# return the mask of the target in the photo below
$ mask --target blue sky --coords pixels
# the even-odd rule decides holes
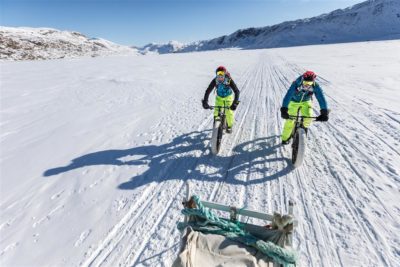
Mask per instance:
[[[121,44],[141,46],[151,42],[163,43],[172,40],[186,42],[209,39],[223,35],[229,34],[239,29],[272,25],[283,21],[310,17],[329,12],[335,9],[344,8],[363,1],[364,0],[229,0],[99,0],[0,0],[0,25],[7,26],[49,27],[64,30],[72,30],[80,32],[90,37],[101,37]]]

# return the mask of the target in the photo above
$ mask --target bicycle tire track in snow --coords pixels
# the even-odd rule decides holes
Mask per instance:
[[[299,266],[397,266],[400,259],[400,229],[399,184],[400,140],[399,133],[400,111],[393,100],[399,93],[390,87],[400,82],[392,69],[398,69],[398,64],[384,54],[382,49],[397,52],[398,42],[371,43],[242,51],[220,51],[135,58],[108,58],[16,64],[8,64],[5,73],[4,91],[7,101],[2,101],[2,167],[10,180],[3,188],[0,249],[3,265],[170,266],[179,251],[180,234],[175,224],[183,218],[181,201],[185,194],[185,182],[189,181],[192,193],[203,199],[270,213],[287,213],[289,199],[295,202],[295,214],[299,223],[294,235],[294,246],[299,252]],[[326,95],[331,111],[329,123],[312,123],[309,130],[306,157],[302,167],[293,170],[290,161],[292,147],[280,145],[280,135],[283,124],[279,110],[283,97],[292,81],[306,69],[315,70]],[[207,73],[221,63],[227,66],[241,91],[241,102],[235,114],[236,120],[232,134],[224,134],[220,155],[215,156],[210,154],[209,145],[213,116],[211,110],[202,110],[200,100],[212,74]],[[370,81],[365,73],[385,73],[385,79]],[[240,218],[246,222],[267,223],[254,219]],[[41,73],[48,73],[53,79],[38,78]],[[63,252],[54,251],[54,245],[64,246]],[[158,73],[159,80],[149,77],[147,73]],[[22,89],[27,83],[31,90],[28,94]],[[319,108],[314,99],[314,110],[317,115]],[[29,95],[33,101],[20,101]],[[348,54],[355,56],[350,61]]]
[[[309,266],[344,266],[353,261],[357,255],[355,251],[344,251],[343,247],[354,245],[336,231],[325,234],[338,219],[334,215],[339,213],[341,218],[348,218],[345,224],[340,223],[345,231],[361,234],[363,241],[358,244],[357,251],[363,250],[373,258],[366,259],[365,264],[378,263],[384,266],[393,266],[395,258],[386,252],[390,250],[387,246],[381,247],[385,242],[385,238],[378,235],[371,223],[351,196],[354,188],[345,181],[340,181],[338,177],[344,177],[348,173],[357,173],[355,167],[350,164],[340,176],[331,164],[332,144],[337,143],[336,148],[341,147],[353,149],[347,152],[337,151],[341,158],[335,158],[335,164],[349,161],[346,155],[358,154],[361,158],[355,162],[361,162],[369,158],[351,144],[349,139],[340,140],[341,134],[334,126],[314,124],[310,132],[308,157],[302,167],[293,171],[287,159],[290,155],[288,147],[279,146],[279,135],[282,123],[278,112],[281,100],[290,83],[290,77],[295,77],[300,71],[301,67],[284,60],[279,56],[265,53],[250,71],[250,77],[242,89],[241,105],[236,113],[237,119],[233,135],[225,135],[220,155],[215,157],[208,155],[206,160],[200,160],[193,164],[194,169],[198,168],[204,176],[216,177],[216,182],[210,182],[205,179],[191,183],[192,193],[197,193],[214,201],[240,207],[248,207],[258,210],[287,212],[288,199],[297,199],[296,208],[300,224],[294,237],[300,247],[305,245],[307,253],[301,248],[302,262]],[[328,89],[328,98],[333,99],[329,94],[329,81],[322,78],[322,85]],[[367,191],[356,191],[358,195],[375,195],[371,189]],[[272,147],[266,153],[267,147],[258,147],[257,140],[263,140],[263,145]],[[140,254],[151,254],[151,246],[143,246],[147,251]],[[338,103],[332,102],[333,116]],[[180,205],[176,205],[170,212],[176,212]],[[164,255],[164,257],[175,257],[173,253]],[[154,240],[158,240],[162,237],[157,233]],[[282,160],[271,160],[271,155]],[[328,170],[326,177],[320,175]],[[391,216],[389,211],[389,219],[393,219],[396,215]],[[143,262],[137,257],[134,262]],[[183,195],[179,188],[177,195]],[[326,155],[324,148],[331,153]],[[377,203],[383,203],[376,197]],[[212,160],[218,164],[210,164]],[[377,237],[380,242],[375,244]],[[324,139],[324,136],[334,138]],[[377,163],[366,161],[373,165]],[[160,226],[153,228],[159,230]],[[314,152],[318,157],[313,157]],[[348,255],[354,255],[353,259]]]

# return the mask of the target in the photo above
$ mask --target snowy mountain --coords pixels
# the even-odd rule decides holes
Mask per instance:
[[[400,82],[400,40],[250,50],[221,51],[130,57],[115,56],[61,60],[17,62],[0,62],[0,111],[1,117],[0,148],[0,266],[138,266],[171,266],[180,248],[180,233],[176,226],[180,219],[186,181],[190,181],[191,191],[202,199],[264,212],[287,212],[289,199],[295,202],[295,215],[298,221],[294,236],[294,247],[299,253],[298,266],[317,267],[379,266],[398,267],[400,260],[400,193],[400,91],[397,86]],[[302,167],[293,170],[291,164],[291,147],[280,145],[280,134],[283,123],[279,111],[283,97],[291,82],[306,69],[316,70],[331,110],[330,119],[325,123],[313,123],[308,132],[306,157]],[[223,136],[221,152],[217,157],[210,154],[209,147],[214,111],[202,109],[200,102],[217,66],[222,64],[227,66],[241,92],[232,134]],[[315,113],[319,113],[318,102],[314,99]],[[209,103],[213,105],[215,97],[213,93]],[[255,222],[244,217],[243,222]]]
[[[165,54],[166,53],[173,53],[177,52],[183,48],[184,46],[185,45],[176,41],[171,41],[166,44],[159,44],[153,43],[143,46],[145,47],[140,48],[140,53],[144,54],[155,53]]]
[[[82,56],[99,56],[113,54],[136,54],[138,50],[124,46],[119,45],[104,39],[96,38],[89,38],[82,34],[77,32],[63,31],[48,28],[0,27],[0,59],[17,60],[28,60],[47,59],[68,58]]]
[[[339,43],[372,40],[379,40],[400,39],[400,0],[369,0],[345,9],[336,10],[328,14],[324,14],[316,17],[280,23],[276,25],[259,28],[251,28],[239,30],[228,36],[222,36],[214,39],[182,45],[180,49],[173,52],[185,52],[211,50],[238,47],[236,48],[248,49],[282,47],[316,44]],[[154,51],[160,53],[169,53],[168,44],[164,46],[160,45],[148,48],[147,46],[146,51]]]

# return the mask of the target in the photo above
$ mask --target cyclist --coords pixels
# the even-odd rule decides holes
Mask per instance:
[[[286,119],[281,136],[283,145],[288,144],[295,122],[288,116],[296,116],[299,108],[302,116],[313,117],[313,110],[312,97],[314,93],[320,106],[320,115],[316,119],[316,121],[328,121],[329,117],[328,116],[329,112],[326,100],[322,89],[319,84],[315,81],[316,77],[315,73],[311,71],[307,71],[293,82],[285,95],[281,109],[281,118]],[[304,118],[303,125],[307,134],[308,128],[311,124],[312,118]]]
[[[216,87],[216,93],[215,106],[226,106],[230,107],[226,111],[227,133],[231,133],[234,120],[234,113],[239,103],[239,96],[240,92],[227,70],[224,66],[219,66],[216,70],[216,76],[210,83],[205,93],[204,97],[202,101],[202,105],[204,109],[209,109],[208,99],[211,92]],[[218,120],[218,109],[214,109],[214,120]]]

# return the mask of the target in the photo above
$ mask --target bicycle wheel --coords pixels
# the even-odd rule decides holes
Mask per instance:
[[[220,145],[222,137],[222,129],[221,125],[222,125],[220,120],[216,120],[214,123],[213,128],[211,140],[211,150],[212,154],[218,154],[220,149]]]
[[[221,145],[222,139],[224,128],[225,121],[222,122],[224,123],[221,123],[218,129],[217,145],[217,153],[219,153]]]
[[[221,117],[221,121],[218,129],[217,138],[217,153],[215,154],[219,153],[222,141],[222,138],[224,131],[227,127],[226,118],[223,114]]]
[[[298,128],[295,135],[293,139],[292,150],[292,163],[296,168],[302,165],[302,164],[304,160],[306,147],[306,134],[304,129],[302,128]]]

